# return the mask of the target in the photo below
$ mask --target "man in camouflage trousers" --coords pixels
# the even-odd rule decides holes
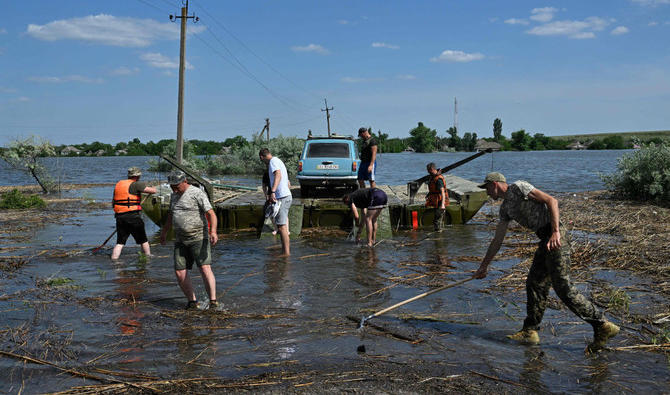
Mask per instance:
[[[522,330],[508,337],[521,343],[532,344],[539,343],[538,329],[546,308],[549,289],[552,285],[558,296],[568,308],[580,318],[593,326],[594,332],[594,341],[587,347],[587,351],[595,351],[603,348],[609,338],[615,336],[619,331],[619,327],[606,320],[601,312],[575,288],[570,279],[570,244],[564,227],[560,224],[558,204],[556,199],[525,181],[518,181],[508,185],[504,176],[496,171],[487,175],[485,181],[480,187],[486,189],[488,195],[494,199],[504,198],[499,211],[500,221],[496,228],[495,235],[480,266],[473,277],[480,279],[486,277],[488,267],[502,245],[510,221],[514,220],[523,226],[534,231],[540,239],[526,282],[527,302],[527,313]]]

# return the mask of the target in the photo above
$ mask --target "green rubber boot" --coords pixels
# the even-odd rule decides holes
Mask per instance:
[[[522,344],[534,345],[538,344],[540,340],[539,335],[537,331],[532,329],[522,329],[514,334],[506,336],[510,339],[518,342]]]
[[[606,321],[599,326],[594,327],[594,339],[592,343],[587,346],[587,352],[594,352],[600,350],[604,348],[608,339],[614,337],[619,333],[620,329],[618,326],[608,321]]]

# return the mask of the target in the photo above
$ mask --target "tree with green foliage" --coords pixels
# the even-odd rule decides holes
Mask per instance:
[[[418,126],[410,130],[411,139],[410,140],[410,146],[417,152],[431,152],[435,151],[435,145],[437,133],[435,129],[431,129],[425,126],[422,122],[418,122]]]
[[[454,149],[454,150],[458,150],[461,146],[461,139],[458,135],[457,128],[453,127],[448,128],[446,132],[450,137],[448,139],[448,146]]]
[[[520,151],[525,151],[530,149],[530,144],[533,138],[528,134],[526,133],[524,129],[512,133],[511,138],[511,145],[513,149]]]
[[[549,145],[549,142],[550,138],[541,133],[536,133],[532,138],[529,147],[532,150],[540,151],[541,150],[546,150]]]
[[[613,150],[622,149],[628,148],[625,143],[623,137],[619,135],[614,135],[612,136],[604,137],[603,142],[605,146],[605,149],[609,149]]]
[[[197,169],[203,166],[203,162],[196,156],[195,147],[190,140],[186,140],[183,145],[182,158],[182,164],[192,169]],[[153,159],[146,162],[150,165],[148,171],[167,172],[171,171],[173,166],[167,161],[159,159],[153,160]],[[160,154],[173,158],[176,158],[176,140],[170,140],[170,143],[164,146]]]
[[[459,148],[459,150],[470,152],[475,150],[474,149],[477,141],[477,134],[475,133],[466,132],[461,140],[461,145]]]
[[[610,175],[600,175],[608,188],[622,197],[639,200],[649,200],[667,203],[670,199],[670,145],[666,144],[656,145],[652,143],[625,155],[619,159],[617,166],[618,171]]]
[[[243,147],[249,144],[249,142],[243,136],[239,135],[231,138],[228,138],[223,142],[223,146],[228,147],[229,147],[233,150]]]
[[[385,144],[381,148],[382,152],[389,153],[396,153],[404,151],[409,145],[408,143],[408,139],[392,138],[385,141]]]
[[[56,186],[52,178],[44,165],[40,162],[40,158],[52,156],[57,156],[54,147],[48,140],[41,138],[37,140],[32,136],[23,140],[16,140],[12,141],[7,149],[2,152],[2,159],[9,164],[12,168],[29,173],[37,182],[40,186],[45,194],[54,191]]]
[[[496,118],[493,123],[493,131],[494,141],[499,142],[501,138],[502,134],[502,123],[500,119]]]

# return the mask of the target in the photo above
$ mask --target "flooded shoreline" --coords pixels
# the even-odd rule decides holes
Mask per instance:
[[[579,288],[624,329],[610,344],[611,349],[589,357],[582,351],[593,335],[590,327],[564,308],[552,291],[538,346],[518,346],[504,336],[519,329],[526,311],[523,283],[535,241],[528,233],[513,229],[488,277],[441,292],[374,319],[362,331],[349,317],[357,318],[436,287],[471,276],[492,237],[496,208],[487,204],[469,225],[449,227],[441,233],[401,231],[372,250],[346,242],[346,232],[337,229],[309,232],[292,244],[292,257],[276,259],[277,240],[255,238],[251,232],[225,233],[213,251],[220,310],[187,312],[172,270],[172,247],[157,245],[157,227],[147,223],[154,257],[145,262],[137,254],[138,248],[130,243],[118,263],[109,261],[109,245],[96,254],[90,252],[114,230],[113,217],[102,198],[77,199],[76,194],[104,195],[110,187],[76,191],[71,201],[50,203],[45,212],[0,212],[0,308],[3,318],[0,392],[91,392],[278,391],[439,392],[630,392],[634,391],[668,392],[670,364],[668,348],[641,347],[662,344],[669,327],[668,275],[664,268],[651,272],[618,263],[616,245],[636,242],[628,232],[641,232],[621,226],[607,230],[600,214],[588,212],[589,204],[604,209],[621,203],[626,210],[637,207],[639,217],[651,209],[657,234],[668,233],[667,209],[608,201],[590,193],[562,196],[563,219],[573,231],[573,279]],[[198,277],[193,281],[203,309],[207,298]],[[661,245],[653,255],[642,255],[641,262],[662,258],[667,251]]]

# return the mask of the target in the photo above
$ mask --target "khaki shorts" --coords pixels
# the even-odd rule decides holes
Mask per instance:
[[[292,202],[292,196],[290,194],[284,197],[277,200],[281,202],[278,214],[274,219],[276,225],[281,226],[279,225],[284,225],[288,224],[289,212]]]
[[[199,267],[207,265],[211,265],[211,253],[209,239],[205,237],[204,239],[185,243],[181,242],[175,242],[174,247],[174,270],[191,270],[194,262]]]

